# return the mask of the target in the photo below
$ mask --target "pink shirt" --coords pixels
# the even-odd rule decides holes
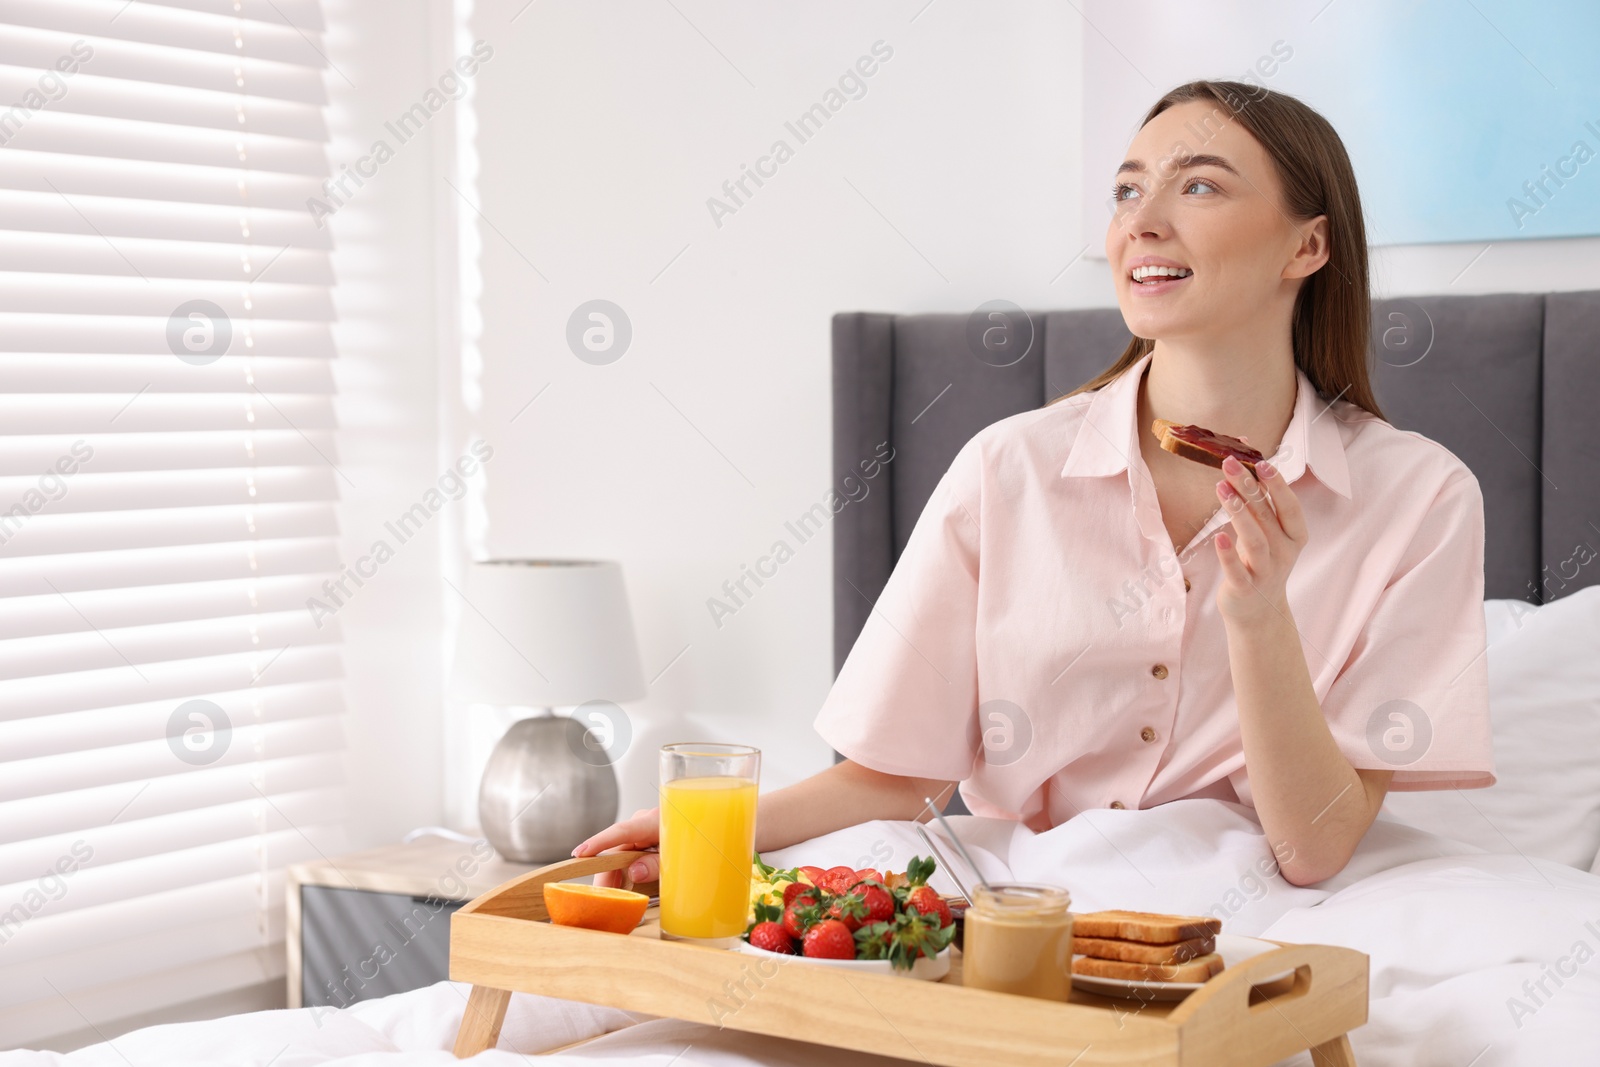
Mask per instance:
[[[1019,819],[1037,831],[1060,824],[1087,807],[1143,808],[1198,795],[1252,804],[1223,620],[1215,603],[1220,571],[1210,539],[1232,519],[1221,506],[1186,547],[1175,551],[1139,448],[1135,401],[1148,354],[1109,386],[990,424],[963,446],[938,484],[815,721],[820,736],[847,758],[886,773],[960,781],[963,798],[974,814]],[[1399,430],[1345,400],[1327,404],[1299,369],[1297,403],[1274,462],[1307,514],[1308,541],[1288,579],[1287,595],[1317,697],[1337,745],[1354,767],[1393,770],[1393,791],[1484,787],[1494,785],[1483,609],[1484,504],[1476,477],[1454,454],[1418,433]]]

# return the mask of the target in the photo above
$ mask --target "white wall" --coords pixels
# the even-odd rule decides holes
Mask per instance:
[[[355,0],[325,0],[330,136],[328,155],[334,171],[353,164],[381,137],[397,147],[395,154],[328,220],[335,242],[337,363],[342,551],[347,566],[368,552],[377,538],[395,542],[383,527],[416,502],[444,470],[440,380],[442,351],[436,295],[440,266],[435,234],[442,123],[436,118],[421,136],[402,146],[383,126],[415,103],[436,76],[438,40],[447,22],[432,2],[376,5]],[[445,625],[440,568],[462,505],[453,504],[398,550],[340,611],[347,682],[346,757],[351,813],[347,845],[353,849],[394,841],[411,827],[439,822],[442,816],[440,746],[443,707],[441,633]]]
[[[830,487],[829,319],[837,310],[964,311],[998,296],[1030,308],[1114,305],[1104,261],[1076,257],[1104,234],[1083,232],[1078,156],[1083,112],[1097,105],[1079,81],[1086,26],[1070,6],[1044,2],[824,3],[774,9],[709,0],[671,4],[593,4],[567,0],[480,0],[470,25],[497,50],[477,80],[483,292],[483,403],[475,424],[501,448],[487,480],[491,554],[614,557],[626,566],[651,696],[630,707],[636,737],[621,764],[624,814],[653,803],[653,753],[659,742],[699,737],[754,742],[766,751],[765,786],[781,786],[826,766],[831,756],[810,725],[831,681],[830,538],[813,539],[734,616],[715,627],[705,603]],[[1600,287],[1600,241],[1570,241],[1478,246],[1381,249],[1374,259],[1379,295]],[[577,360],[563,340],[569,313],[594,297],[620,304],[633,324],[633,344],[618,362],[596,367]],[[784,128],[881,39],[894,53],[808,144]],[[796,153],[719,228],[705,203],[779,137]],[[465,818],[479,765],[455,767],[449,809]]]
[[[654,750],[661,742],[696,738],[747,741],[764,749],[764,786],[783,786],[828,765],[831,755],[810,725],[831,681],[830,536],[813,538],[735,615],[714,626],[705,602],[783,535],[783,524],[822,499],[830,484],[829,321],[836,310],[969,308],[998,295],[1031,306],[1092,303],[1095,288],[1078,267],[1051,284],[1075,253],[1078,24],[1069,7],[1041,2],[1013,4],[999,23],[988,5],[937,2],[917,16],[918,4],[810,4],[774,10],[727,3],[600,5],[541,0],[514,20],[523,0],[488,0],[473,17],[473,32],[497,50],[477,79],[483,252],[485,397],[478,423],[502,447],[488,475],[489,549],[495,555],[595,556],[622,560],[633,600],[650,697],[628,707],[636,735],[620,766],[623,814],[653,803]],[[632,347],[614,364],[593,367],[577,359],[563,340],[569,313],[593,297],[618,303],[633,322]],[[893,53],[807,144],[784,129],[880,39]],[[782,137],[796,153],[719,228],[705,203]]]

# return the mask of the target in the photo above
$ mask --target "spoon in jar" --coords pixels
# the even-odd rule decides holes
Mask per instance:
[[[956,874],[953,867],[940,851],[933,839],[922,824],[917,824],[917,831],[939,863],[950,875],[962,897],[970,907],[974,904],[973,898],[960,879]]]
[[[974,874],[979,888],[988,889],[988,885],[984,880],[981,870],[975,863],[958,836],[930,797],[925,797],[926,806],[933,814],[948,835],[957,850]],[[973,902],[963,887],[963,895],[968,897],[968,902]],[[952,868],[952,879],[956,878]],[[951,869],[947,863],[947,869]]]

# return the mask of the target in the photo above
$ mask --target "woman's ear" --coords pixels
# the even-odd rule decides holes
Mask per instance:
[[[1304,278],[1314,273],[1327,263],[1330,256],[1329,227],[1326,215],[1319,215],[1310,220],[1293,224],[1300,239],[1294,256],[1284,273],[1285,278]]]

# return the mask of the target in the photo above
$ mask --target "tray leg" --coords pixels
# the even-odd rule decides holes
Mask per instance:
[[[1312,1060],[1314,1067],[1357,1067],[1352,1047],[1347,1035],[1342,1035],[1310,1049]]]
[[[474,985],[471,990],[453,1050],[455,1057],[459,1059],[469,1058],[496,1046],[509,1002],[510,991]]]

